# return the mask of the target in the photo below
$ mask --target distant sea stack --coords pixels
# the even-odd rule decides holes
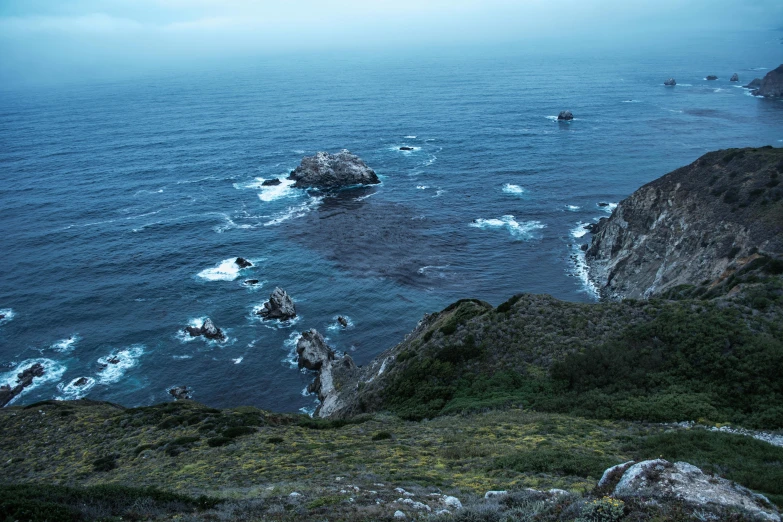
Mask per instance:
[[[340,153],[332,154],[325,152],[317,152],[315,156],[303,158],[300,165],[289,175],[288,179],[295,180],[295,186],[301,188],[333,189],[353,185],[367,185],[381,183],[376,174],[362,159],[346,150],[342,150]]]
[[[558,121],[570,121],[574,119],[574,117],[571,111],[569,110],[564,110],[559,113],[558,118],[557,116]]]
[[[730,81],[731,82],[739,82],[739,77],[737,73],[735,73],[731,76]]]
[[[736,269],[751,261],[761,253],[776,255],[783,253],[783,187],[779,183],[783,176],[783,148],[731,149],[708,153],[690,165],[676,170],[642,187],[620,203],[609,218],[602,218],[594,229],[592,242],[586,254],[590,277],[605,299],[648,298],[679,285],[707,284],[729,276]]]
[[[780,65],[779,67],[767,73],[761,81],[759,88],[753,92],[753,95],[771,98],[783,97],[783,65]]]
[[[676,86],[676,80],[673,78],[668,78],[664,83],[665,86]]]
[[[708,75],[705,80],[712,81],[718,80],[718,77],[714,75]]]

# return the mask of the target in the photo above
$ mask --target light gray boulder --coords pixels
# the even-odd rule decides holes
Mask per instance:
[[[271,320],[275,319],[282,320],[288,320],[296,317],[296,310],[292,299],[283,289],[276,287],[272,293],[268,302],[264,303],[263,307],[256,313],[261,316],[266,320]]]
[[[290,173],[288,179],[295,180],[295,186],[301,188],[308,188],[331,189],[354,185],[365,185],[381,183],[376,174],[361,158],[345,150],[335,154],[324,152],[317,152],[315,156],[303,158],[300,165]]]

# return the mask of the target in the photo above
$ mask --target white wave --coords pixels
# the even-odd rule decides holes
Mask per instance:
[[[380,192],[372,192],[372,193],[354,198],[354,201],[362,201],[367,199],[379,193]]]
[[[134,198],[135,197],[141,194],[157,194],[165,192],[163,188],[160,189],[155,191],[147,190],[142,189],[138,191],[134,194]]]
[[[194,357],[191,355],[175,355],[171,357],[176,360],[184,360],[191,359]]]
[[[404,139],[415,139],[418,137],[414,135],[407,135],[409,136],[404,136]]]
[[[503,186],[502,192],[510,194],[516,194],[516,195],[524,193],[526,191],[521,186],[513,184],[508,184],[508,183]]]
[[[185,180],[176,182],[176,184],[193,184],[211,180],[217,180],[218,178],[214,176],[210,176],[208,177],[202,178],[194,180]]]
[[[571,230],[571,236],[578,239],[583,237],[589,232],[585,227],[588,223],[579,222],[575,228]]]
[[[722,88],[721,88],[717,88],[712,91],[716,93],[722,92],[724,92],[727,90]]]
[[[57,400],[78,400],[85,396],[90,389],[93,388],[96,383],[95,379],[91,377],[78,377],[66,384],[61,382],[56,386],[61,395],[54,398]],[[76,384],[84,378],[84,382],[80,385]]]
[[[296,154],[305,154],[306,152],[307,151],[296,149],[298,150],[293,150],[292,152]]]
[[[438,158],[435,154],[430,154],[427,160],[421,163],[423,167],[427,167],[430,166],[436,162]]]
[[[272,219],[264,223],[264,226],[272,226],[280,224],[291,219],[302,217],[318,207],[321,203],[323,197],[310,197],[309,200],[299,205],[288,207],[285,211],[275,214]]]
[[[640,101],[631,99],[632,100],[625,100],[621,102],[623,103],[640,103]]]
[[[298,356],[296,352],[296,346],[299,339],[301,335],[298,331],[291,333],[288,338],[284,341],[283,345],[287,352],[285,357],[282,362],[286,363],[290,367],[295,369],[298,368]]]
[[[551,121],[558,121],[558,116],[554,115],[555,116],[550,115],[545,117]]]
[[[232,220],[232,219],[228,214],[224,215],[225,222],[221,225],[217,225],[212,229],[219,233],[223,233],[229,230],[236,229],[251,229],[256,228],[256,225],[248,224],[238,224]],[[139,230],[134,229],[134,233]]]
[[[54,360],[45,358],[27,359],[17,364],[14,368],[0,375],[0,386],[7,385],[13,388],[18,384],[18,380],[17,375],[23,371],[36,363],[41,364],[44,368],[44,375],[38,377],[34,377],[32,383],[23,390],[23,391],[8,403],[11,404],[15,402],[22,396],[27,394],[31,391],[46,383],[54,381],[59,381],[67,368],[64,364]]]
[[[432,195],[433,198],[438,197],[440,197],[443,193],[447,192],[446,191],[442,189],[438,189],[437,188],[436,193],[433,197]]]
[[[573,212],[580,210],[581,207],[574,205],[566,205],[566,209]]]
[[[583,252],[579,246],[574,246],[573,249],[572,259],[574,263],[572,270],[572,274],[580,280],[583,290],[597,300],[600,295],[597,287],[589,277],[588,268],[584,250]]]
[[[217,266],[213,268],[203,270],[197,276],[201,278],[210,281],[232,281],[239,277],[241,270],[243,270],[236,262],[236,257],[224,260]]]
[[[330,331],[338,331],[346,329],[350,329],[354,328],[354,323],[350,317],[346,315],[340,316],[336,315],[332,317],[332,322],[325,328]],[[343,317],[348,325],[345,327],[340,324],[338,320],[339,317]]]
[[[692,84],[687,84],[681,83],[683,84],[678,83],[677,86],[684,87],[691,87],[694,85]]]
[[[425,190],[431,187],[424,185],[418,185],[417,184],[416,189],[423,190]]]
[[[523,239],[531,239],[535,237],[536,231],[542,229],[546,226],[539,221],[529,221],[520,223],[515,220],[513,215],[505,215],[500,218],[486,219],[477,219],[469,226],[477,228],[506,228],[513,237]]]
[[[608,205],[603,206],[599,206],[603,211],[611,214],[618,205],[617,203],[608,203]]]
[[[232,359],[231,359],[234,364],[239,364],[243,361],[243,357],[241,355],[240,357]]]
[[[14,318],[16,314],[15,313],[12,309],[8,308],[4,309],[0,309],[0,315],[4,316],[0,319],[0,325],[10,321]]]
[[[79,334],[74,334],[69,337],[65,339],[58,341],[51,345],[50,349],[59,352],[64,353],[68,353],[72,351],[75,347],[76,343],[80,340]]]
[[[115,383],[121,379],[128,370],[134,367],[138,364],[138,360],[145,352],[145,347],[142,345],[133,345],[129,347],[112,353],[104,357],[98,358],[98,364],[103,367],[97,374],[99,383],[106,385]]]
[[[316,409],[317,409],[317,405],[313,405],[315,406],[307,407],[301,407],[298,411],[309,416],[309,417],[313,417]]]

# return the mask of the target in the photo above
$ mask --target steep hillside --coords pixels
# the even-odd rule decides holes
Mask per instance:
[[[594,228],[592,242],[586,254],[590,276],[604,297],[613,299],[626,298],[646,298],[683,284],[698,284],[704,281],[713,282],[729,275],[740,266],[752,260],[757,253],[776,255],[783,253],[783,187],[779,184],[783,176],[783,149],[769,148],[756,149],[731,149],[708,153],[690,165],[676,170],[642,187],[620,203],[609,218],[601,220]]]

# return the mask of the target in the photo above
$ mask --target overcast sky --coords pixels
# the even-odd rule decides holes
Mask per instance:
[[[0,79],[111,68],[132,68],[144,63],[160,64],[234,57],[335,50],[378,51],[427,45],[440,47],[540,41],[578,39],[581,45],[614,39],[622,46],[624,38],[653,38],[671,34],[687,35],[730,30],[768,30],[783,25],[783,0],[360,0],[0,0]]]

